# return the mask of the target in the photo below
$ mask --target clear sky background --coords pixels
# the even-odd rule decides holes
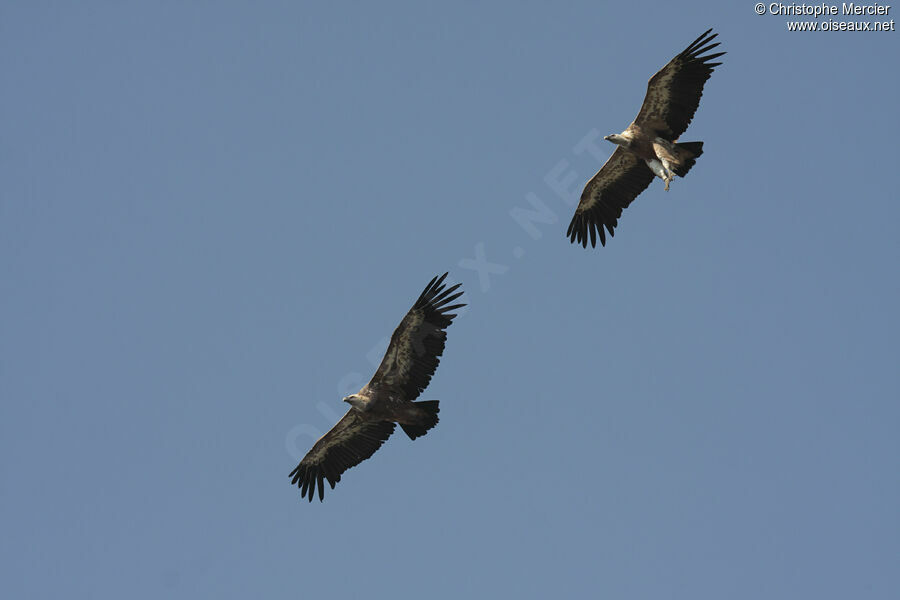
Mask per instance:
[[[752,1],[712,3],[388,3],[332,8],[320,3],[3,3],[0,13],[0,509],[0,594],[7,598],[379,598],[550,597],[763,599],[897,598],[900,591],[900,460],[898,124],[900,33],[788,33],[783,16],[755,16]],[[471,306],[451,327],[444,359],[423,399],[441,399],[440,425],[415,443],[398,433],[371,459],[348,472],[322,504],[302,502],[287,475],[312,443],[345,410],[340,397],[367,382],[391,332],[430,277],[449,269]],[[585,250],[564,238],[578,192],[600,163],[575,147],[586,135],[618,133],[636,116],[649,76],[708,27],[715,27],[728,54],[713,76],[685,140],[705,140],[705,155],[667,194],[658,180],[628,209],[608,247]],[[529,208],[529,196],[547,207],[544,221],[521,227],[510,211]],[[470,267],[479,250],[496,271],[483,279]]]

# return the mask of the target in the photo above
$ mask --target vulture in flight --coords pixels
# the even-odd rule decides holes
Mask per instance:
[[[330,431],[320,438],[290,474],[291,480],[311,502],[316,492],[323,501],[326,480],[333,489],[345,471],[371,457],[392,434],[397,423],[412,441],[425,434],[438,423],[439,400],[413,402],[427,387],[439,363],[446,342],[446,330],[457,315],[451,312],[466,305],[453,303],[463,292],[454,293],[461,284],[447,288],[444,283],[446,273],[431,280],[393,333],[387,351],[372,379],[358,392],[342,399],[350,405],[349,410]]]
[[[703,151],[703,142],[677,142],[690,123],[698,107],[704,85],[720,62],[710,62],[726,53],[703,54],[720,45],[712,42],[718,34],[710,35],[710,28],[670,61],[649,80],[646,95],[638,115],[624,132],[603,138],[619,146],[592,179],[587,183],[566,234],[572,242],[586,247],[589,239],[594,248],[598,237],[602,246],[606,243],[605,228],[612,237],[622,211],[658,176],[663,180],[667,191],[675,175],[684,177]]]

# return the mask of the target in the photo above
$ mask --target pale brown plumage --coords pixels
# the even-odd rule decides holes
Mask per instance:
[[[317,489],[320,502],[324,497],[324,482],[328,482],[333,489],[344,471],[371,457],[391,435],[397,423],[412,440],[421,436],[437,424],[439,407],[437,400],[413,402],[427,386],[439,363],[446,341],[446,329],[457,315],[450,313],[466,304],[449,304],[462,295],[462,291],[453,294],[460,284],[445,289],[446,274],[432,279],[395,330],[383,360],[369,383],[357,393],[344,399],[352,406],[332,429],[319,439],[290,475],[292,482],[301,488],[301,497],[308,496],[310,503]]]
[[[585,186],[581,199],[566,234],[572,243],[579,243],[586,247],[589,239],[592,247],[596,246],[597,237],[604,246],[607,231],[611,237],[623,210],[645,189],[657,175],[664,178],[667,191],[672,175],[685,176],[702,152],[702,142],[675,143],[688,127],[698,107],[704,85],[719,62],[709,62],[725,53],[703,54],[720,44],[711,42],[718,34],[710,35],[711,29],[705,32],[655,74],[649,81],[646,95],[638,115],[628,128],[620,135],[606,138],[620,145],[597,173]],[[653,171],[647,162],[654,159],[661,172]]]

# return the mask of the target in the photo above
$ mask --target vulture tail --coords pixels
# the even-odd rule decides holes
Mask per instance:
[[[685,142],[683,143],[676,143],[675,145],[679,151],[679,157],[681,165],[674,170],[675,174],[683,178],[695,163],[696,158],[703,154],[703,142]]]
[[[404,432],[413,440],[420,436],[424,435],[438,423],[439,401],[435,400],[415,402],[412,404],[418,409],[414,417],[415,423],[400,424]]]

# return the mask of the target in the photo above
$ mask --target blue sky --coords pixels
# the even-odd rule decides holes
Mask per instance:
[[[898,33],[787,32],[786,17],[754,15],[752,3],[392,3],[344,8],[285,2],[43,5],[9,1],[0,8],[0,324],[0,506],[5,517],[0,544],[0,591],[15,598],[480,597],[732,598],[896,598],[900,587],[900,411],[897,163]],[[441,399],[441,424],[415,443],[398,434],[318,503],[303,503],[287,477],[301,455],[345,408],[339,398],[368,380],[384,342],[429,278],[448,269],[471,306],[451,327],[444,359],[423,399]],[[665,194],[658,180],[627,210],[608,247],[585,251],[565,239],[573,198],[547,182],[569,177],[575,194],[600,164],[575,148],[585,136],[620,132],[637,113],[649,76],[708,27],[716,27],[726,54],[684,139],[706,142],[704,157]],[[548,220],[523,228],[510,214],[531,198],[544,203]],[[471,266],[478,252],[496,271],[482,280]]]

